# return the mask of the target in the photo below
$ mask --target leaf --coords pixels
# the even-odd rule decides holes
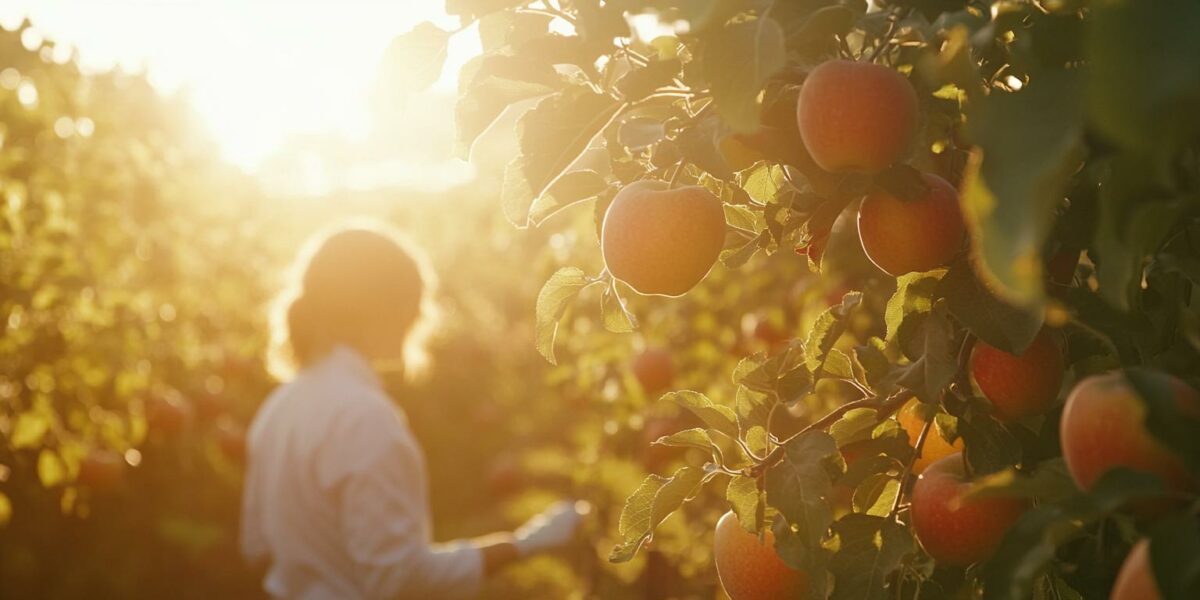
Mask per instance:
[[[43,486],[47,488],[55,486],[65,481],[68,475],[66,467],[61,458],[57,453],[49,449],[42,449],[38,455],[37,468],[37,472],[39,480]]]
[[[536,345],[538,352],[552,364],[556,364],[554,345],[559,322],[572,302],[583,288],[592,283],[581,269],[574,267],[564,267],[555,272],[546,282],[539,293],[536,303],[535,315]]]
[[[1091,16],[1085,44],[1090,69],[1087,92],[1089,114],[1099,130],[1121,144],[1146,152],[1166,156],[1194,138],[1200,127],[1194,108],[1200,100],[1200,72],[1195,65],[1195,57],[1200,55],[1200,38],[1194,34],[1200,29],[1200,5],[1190,0],[1165,0],[1149,3],[1126,0],[1115,0],[1096,4]]]
[[[12,505],[11,501],[6,494],[0,491],[0,527],[4,527],[11,521],[12,513]]]
[[[900,489],[900,481],[896,478],[883,473],[876,473],[869,476],[856,488],[852,500],[853,512],[879,517],[888,517]]]
[[[627,308],[617,292],[615,285],[609,285],[605,290],[601,299],[601,309],[603,324],[606,330],[613,333],[627,333],[636,330],[638,325],[636,317]]]
[[[836,348],[832,348],[828,354],[824,366],[824,371],[826,375],[836,378],[849,379],[853,379],[854,375],[852,363],[848,355]]]
[[[460,70],[459,96],[455,106],[456,139],[454,152],[456,157],[466,160],[475,141],[513,103],[549,94],[559,85],[561,80],[552,68],[507,56],[485,55],[472,60]]]
[[[735,413],[732,409],[715,403],[699,392],[685,390],[666,393],[661,400],[669,401],[689,410],[698,417],[709,427],[733,439],[737,439],[739,431]]]
[[[39,447],[51,425],[49,417],[41,412],[33,411],[27,411],[18,415],[13,426],[12,432],[9,438],[9,443],[14,450]]]
[[[1035,579],[1054,558],[1059,547],[1079,537],[1087,527],[1131,502],[1152,498],[1162,493],[1162,482],[1155,476],[1122,468],[1109,471],[1099,479],[1088,494],[1079,493],[1069,500],[1058,504],[1045,504],[1024,513],[1009,529],[993,557],[981,567],[979,575],[984,589],[983,600],[1023,600],[1029,597]]]
[[[1020,355],[1030,346],[1043,325],[1045,312],[1040,304],[1017,306],[1003,300],[976,275],[968,259],[961,259],[954,262],[935,288],[935,295],[945,298],[951,314],[980,339],[992,346],[1011,354]]]
[[[430,22],[426,21],[418,24],[410,31],[395,38],[385,51],[382,61],[379,84],[388,100],[395,93],[405,94],[422,91],[430,86],[439,78],[447,56],[450,33],[439,28]]]
[[[750,390],[745,387],[739,387],[736,394],[735,406],[738,422],[742,437],[746,442],[752,452],[764,455],[768,448],[768,432],[767,427],[772,407],[775,403],[773,398],[767,394]]]
[[[872,432],[878,423],[877,411],[872,408],[855,408],[844,413],[842,417],[833,423],[829,429],[829,433],[836,441],[838,448],[843,448],[850,444],[861,441],[871,439]]]
[[[619,106],[613,99],[583,86],[575,86],[542,99],[535,107],[524,114],[518,122],[518,137],[521,154],[511,162],[506,170],[501,195],[502,206],[509,221],[520,228],[528,225],[530,208],[578,157],[598,133],[603,130],[617,113]]]
[[[1056,573],[1048,573],[1039,579],[1039,585],[1034,591],[1033,600],[1085,600],[1079,592],[1072,588]]]
[[[830,561],[830,569],[836,580],[831,600],[887,600],[891,595],[886,591],[889,577],[901,564],[904,558],[915,551],[916,546],[908,529],[900,523],[882,517],[859,514],[848,514],[833,525],[833,531],[840,541],[839,549]]]
[[[884,352],[885,345],[881,339],[872,337],[866,345],[856,347],[852,354],[852,366],[855,380],[862,385],[880,395],[886,395],[888,390],[879,389],[880,385],[891,371],[891,364]]]
[[[607,191],[608,185],[604,178],[596,172],[591,170],[581,170],[567,173],[555,180],[535,202],[530,209],[529,222],[534,225],[539,225],[551,216],[564,209],[579,203],[594,199]]]
[[[971,482],[963,495],[963,499],[997,497],[1037,499],[1044,503],[1058,503],[1078,493],[1077,487],[1067,471],[1065,463],[1061,456],[1039,464],[1031,474],[1023,474],[1011,468],[996,472]]]
[[[851,292],[845,295],[841,303],[831,307],[820,314],[814,323],[803,345],[805,360],[808,369],[813,372],[822,367],[828,354],[844,331],[845,325],[844,320],[854,308],[862,302],[862,295],[858,292]]]
[[[948,318],[945,302],[938,302],[929,313],[915,333],[905,353],[911,357],[916,357],[912,363],[896,372],[896,382],[911,391],[925,403],[935,404],[941,401],[942,391],[951,383],[958,369],[953,342],[954,329]]]
[[[702,428],[692,428],[673,433],[659,438],[651,444],[674,447],[688,447],[695,448],[711,452],[718,449],[706,430]]]
[[[720,253],[719,257],[721,262],[726,268],[733,269],[739,268],[745,264],[763,247],[769,242],[769,232],[763,231],[740,247],[724,250]]]
[[[943,269],[924,273],[911,273],[903,275],[897,278],[897,290],[888,301],[885,311],[885,320],[887,331],[886,337],[887,341],[893,341],[909,316],[920,313],[927,312],[932,309],[934,294],[940,279],[944,274]]]
[[[526,0],[446,0],[444,6],[447,15],[457,15],[474,19],[509,8],[525,4]]]
[[[1041,251],[1070,173],[1077,165],[1083,122],[1079,89],[1079,74],[1075,71],[1045,71],[1031,74],[1031,83],[1017,93],[994,93],[981,97],[968,116],[971,137],[978,145],[979,152],[973,153],[964,174],[963,209],[969,223],[982,277],[995,281],[995,287],[1014,303],[1027,304],[1040,302],[1043,292]]]
[[[1150,560],[1154,580],[1163,598],[1200,598],[1200,525],[1194,517],[1181,512],[1176,512],[1164,517],[1156,523],[1151,531],[1149,546]]]
[[[701,169],[717,179],[727,181],[734,179],[734,172],[719,149],[718,142],[721,126],[720,119],[714,115],[709,115],[685,127],[677,133],[676,138],[683,157],[687,162]]]
[[[710,87],[717,112],[728,125],[736,131],[751,133],[760,127],[758,97],[768,78],[784,67],[785,60],[784,35],[779,23],[769,18],[757,18],[730,24],[708,39],[701,52],[703,71]]]
[[[837,452],[835,440],[822,431],[808,431],[789,440],[784,446],[785,458],[767,471],[765,487],[768,504],[778,510],[780,514],[794,530],[794,542],[786,558],[793,567],[802,568],[819,559],[822,541],[833,519],[833,512],[825,500],[832,492],[832,482],[824,465],[825,459]]]
[[[1017,439],[1000,423],[990,416],[976,411],[968,411],[967,416],[958,418],[957,431],[964,441],[966,461],[977,475],[991,474],[1018,464],[1021,459],[1021,447]]]
[[[757,534],[766,523],[765,516],[765,505],[762,492],[758,488],[756,479],[751,477],[738,476],[731,479],[726,490],[726,498],[742,527],[748,532]]]
[[[1168,378],[1159,373],[1139,368],[1131,368],[1123,371],[1124,376],[1140,398],[1146,410],[1145,423],[1148,430],[1166,446],[1183,458],[1185,463],[1191,466],[1194,473],[1200,467],[1200,436],[1196,435],[1200,428],[1200,422],[1195,415],[1182,407],[1176,398],[1178,393]]]
[[[653,60],[643,67],[639,67],[623,75],[617,80],[615,87],[626,102],[634,102],[650,95],[656,89],[672,82],[673,77],[680,72],[681,63],[677,58],[667,60]]]
[[[704,479],[704,471],[693,467],[683,467],[670,478],[650,474],[632,495],[628,498],[619,518],[618,529],[622,541],[610,552],[609,561],[616,563],[625,562],[633,558],[640,546],[653,535],[654,529],[689,498],[693,495]]]

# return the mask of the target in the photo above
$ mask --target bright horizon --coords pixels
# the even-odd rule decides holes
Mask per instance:
[[[0,23],[11,30],[27,16],[43,37],[77,48],[82,68],[91,72],[118,66],[133,73],[145,69],[154,86],[166,93],[182,90],[219,145],[225,159],[252,173],[289,139],[304,136],[331,136],[354,141],[362,140],[370,129],[369,93],[384,51],[393,39],[426,19],[450,30],[458,21],[445,15],[441,2],[394,2],[307,0],[292,3],[269,0],[188,0],[178,1],[116,0],[101,2],[82,0],[15,0],[0,9]],[[454,93],[458,68],[479,52],[478,37],[468,30],[452,38],[446,67],[431,93],[446,95]],[[432,117],[452,122],[452,102],[424,102],[440,112]]]

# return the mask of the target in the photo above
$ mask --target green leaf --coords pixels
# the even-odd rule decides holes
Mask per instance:
[[[38,477],[42,485],[47,488],[55,486],[63,482],[67,479],[68,472],[64,463],[60,456],[55,451],[48,449],[42,449],[38,455],[37,468]]]
[[[1015,437],[1000,423],[988,415],[975,411],[968,411],[967,416],[958,418],[957,432],[964,440],[966,460],[976,474],[983,475],[994,473],[1018,464],[1021,459],[1021,446]]]
[[[1164,517],[1153,526],[1149,548],[1151,565],[1155,581],[1163,598],[1200,598],[1200,526],[1195,517],[1182,512],[1176,512]]]
[[[421,91],[427,88],[439,78],[447,56],[451,33],[441,29],[426,20],[418,24],[410,31],[395,38],[385,51],[382,60],[378,84],[388,100],[395,101],[392,94],[407,94]]]
[[[1150,3],[1131,0],[1112,0],[1094,4],[1086,38],[1089,72],[1087,93],[1089,113],[1094,123],[1103,133],[1122,144],[1146,152],[1167,155],[1192,140],[1200,128],[1200,120],[1195,109],[1200,100],[1200,69],[1196,68],[1195,57],[1200,55],[1200,5],[1191,0],[1162,0]]]
[[[737,269],[744,265],[762,248],[768,243],[770,238],[768,232],[763,231],[755,237],[739,247],[723,250],[720,254],[720,261],[726,268],[733,269]]]
[[[1034,590],[1033,600],[1084,600],[1083,596],[1062,579],[1057,573],[1048,573],[1039,579],[1038,585]]]
[[[821,542],[833,520],[833,513],[826,501],[832,491],[832,482],[824,464],[826,459],[838,451],[833,437],[821,431],[809,431],[789,440],[784,446],[785,458],[767,471],[765,488],[769,505],[776,508],[793,530],[794,538],[786,559],[795,567],[802,568],[819,559],[821,552]]]
[[[684,467],[669,478],[650,474],[632,495],[628,498],[619,518],[618,526],[621,542],[610,552],[609,561],[619,563],[632,559],[642,544],[652,536],[655,528],[694,494],[704,480],[704,471],[693,467]]]
[[[896,279],[897,289],[888,301],[885,311],[885,320],[887,331],[886,338],[889,342],[894,340],[908,318],[913,315],[930,311],[933,305],[933,299],[939,281],[944,274],[944,269],[923,273],[911,273],[902,275]]]
[[[854,372],[850,357],[836,347],[829,351],[824,364],[824,373],[830,377],[845,379],[854,379]]]
[[[855,381],[880,395],[886,395],[887,390],[878,389],[880,385],[891,371],[891,364],[884,352],[885,344],[880,338],[871,337],[866,345],[856,347],[852,354],[852,365]]]
[[[758,129],[760,124],[758,97],[768,78],[780,70],[785,64],[784,34],[780,25],[771,18],[757,18],[730,24],[707,40],[701,52],[703,70],[708,82],[718,114],[734,130],[749,133]]]
[[[582,289],[592,282],[581,269],[574,267],[564,267],[555,272],[546,282],[539,293],[536,303],[535,315],[536,345],[538,352],[552,364],[556,364],[554,345],[559,322],[567,309]]]
[[[716,404],[699,392],[685,390],[666,393],[661,400],[669,401],[689,410],[698,417],[709,427],[733,439],[737,439],[739,431],[735,412],[727,406]]]
[[[850,444],[861,441],[871,439],[873,430],[879,424],[877,412],[874,408],[855,408],[844,413],[842,417],[833,423],[829,429],[829,433],[836,441],[838,448],[843,448]]]
[[[1150,499],[1162,493],[1163,483],[1155,476],[1118,467],[1104,474],[1087,494],[1078,494],[1069,500],[1058,504],[1044,504],[1023,514],[1009,530],[992,558],[982,566],[979,575],[983,584],[985,600],[1023,600],[1030,595],[1035,579],[1055,557],[1059,548],[1083,534],[1087,527],[1134,501]]]
[[[762,491],[758,490],[757,479],[750,477],[738,476],[731,479],[726,490],[726,498],[742,527],[748,532],[757,534],[766,523],[765,514],[765,504]]]
[[[782,166],[769,163],[760,163],[745,179],[742,187],[752,199],[762,204],[773,203],[778,195],[788,185]]]
[[[651,444],[674,447],[688,447],[700,449],[711,453],[715,452],[719,457],[719,450],[706,430],[702,428],[692,428],[684,430],[662,437],[652,442]]]
[[[591,170],[581,170],[567,173],[555,180],[533,204],[530,209],[529,222],[534,225],[539,225],[554,214],[573,205],[594,199],[607,191],[608,185],[602,176]]]
[[[1010,300],[1018,304],[1036,303],[1043,297],[1042,250],[1070,173],[1078,166],[1083,122],[1078,71],[1046,71],[1031,74],[1031,82],[1017,94],[996,92],[982,97],[968,116],[971,136],[980,149],[968,164],[964,177],[963,207],[973,233],[973,240],[984,276],[993,280]]]
[[[953,263],[936,287],[935,294],[946,299],[950,313],[981,340],[1008,353],[1020,355],[1028,348],[1043,325],[1045,310],[1040,304],[1017,306],[1002,300],[995,291],[988,288],[985,282],[976,276],[969,260],[962,259]]]
[[[885,473],[876,473],[869,476],[856,488],[852,500],[853,511],[877,517],[888,517],[900,489],[900,480]]]
[[[1142,401],[1146,410],[1145,421],[1147,429],[1167,447],[1185,459],[1185,463],[1191,466],[1194,472],[1200,469],[1200,436],[1196,435],[1200,428],[1200,422],[1193,413],[1181,408],[1176,399],[1176,393],[1170,379],[1160,373],[1139,368],[1131,368],[1123,371],[1125,377]]]
[[[772,407],[775,403],[774,399],[766,393],[753,391],[745,387],[738,387],[735,399],[735,408],[742,437],[746,442],[752,452],[759,454],[765,454],[768,448],[768,431],[767,427]]]
[[[506,216],[515,226],[522,227],[528,226],[530,208],[581,154],[592,139],[605,128],[618,111],[619,105],[611,97],[597,93],[585,86],[575,86],[542,99],[535,107],[524,114],[518,122],[518,137],[521,154],[510,163],[506,169],[501,195],[501,202]]]
[[[49,416],[38,411],[28,411],[17,415],[9,440],[11,447],[15,450],[27,448],[34,448],[40,446],[51,425]]]
[[[551,67],[506,56],[485,55],[476,58],[463,67],[460,73],[459,88],[460,92],[455,108],[455,123],[456,127],[455,156],[466,161],[475,140],[513,103],[548,94],[561,85],[561,80]]]
[[[813,325],[803,345],[805,362],[809,370],[813,372],[822,367],[831,349],[845,330],[844,319],[862,302],[862,295],[858,292],[850,292],[844,296],[841,303],[831,307],[819,315]]]
[[[613,333],[626,333],[634,331],[638,325],[636,317],[627,308],[617,292],[615,285],[609,285],[605,290],[601,299],[601,309],[603,324],[606,330]]]
[[[892,596],[887,589],[889,577],[901,564],[904,558],[915,551],[916,546],[908,529],[903,525],[887,518],[860,514],[849,514],[833,524],[833,531],[840,541],[839,548],[830,563],[830,569],[836,580],[832,600],[886,600]]]
[[[1077,487],[1067,471],[1065,463],[1061,456],[1039,464],[1030,474],[1023,474],[1011,468],[999,471],[973,481],[964,493],[963,498],[977,498],[1000,497],[1036,499],[1048,503],[1058,503],[1078,493]]]
[[[671,83],[674,76],[680,72],[681,63],[677,58],[667,60],[653,60],[643,67],[639,67],[623,75],[617,80],[615,87],[626,102],[634,102],[649,96],[655,89]]]
[[[921,322],[905,352],[908,356],[916,358],[912,363],[900,369],[896,373],[898,383],[914,393],[918,398],[927,403],[934,404],[940,402],[943,390],[951,383],[958,369],[953,341],[954,333],[953,325],[949,320],[944,301],[939,301]]]

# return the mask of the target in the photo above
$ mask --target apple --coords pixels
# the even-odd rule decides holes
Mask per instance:
[[[940,177],[926,173],[921,175],[929,191],[919,198],[904,201],[881,189],[877,189],[865,197],[860,207],[858,219],[858,231],[864,251],[873,264],[890,275],[897,276],[911,272],[927,271],[945,265],[962,247],[966,231],[957,191],[950,183]]]
[[[155,395],[146,404],[146,418],[150,431],[158,435],[177,435],[189,427],[195,418],[195,409],[187,399],[177,394]]]
[[[1030,346],[1020,355],[1014,355],[981,341],[976,343],[970,358],[970,372],[983,395],[993,404],[995,417],[1002,421],[1009,422],[1044,414],[1056,403],[1065,372],[1065,361],[1060,347],[1050,331],[1043,328],[1037,335]]]
[[[672,189],[664,182],[646,180],[629,184],[617,194],[604,217],[601,234],[601,249],[605,264],[612,275],[627,284],[640,294],[650,295],[679,296],[689,291],[704,278],[711,269],[724,246],[726,224],[722,201],[702,186],[685,186]]]
[[[632,373],[646,394],[651,395],[657,394],[666,390],[672,385],[675,375],[675,367],[672,355],[666,348],[648,348],[633,358],[631,365]]]
[[[1007,531],[1029,506],[1024,499],[998,497],[976,498],[964,498],[964,494],[971,487],[966,475],[963,455],[957,453],[945,457],[930,465],[918,478],[912,490],[910,513],[914,533],[928,555],[940,563],[957,566],[966,566],[988,559],[1003,539]]]
[[[946,441],[936,427],[931,425],[922,449],[921,455],[914,460],[912,470],[913,474],[920,474],[933,463],[963,450],[963,442],[961,438],[956,439],[953,444]],[[914,397],[906,403],[897,414],[897,420],[908,435],[910,442],[914,447],[925,424],[923,413],[922,403]]]
[[[1162,596],[1153,573],[1150,561],[1149,540],[1144,538],[1138,541],[1133,547],[1120,568],[1109,600],[1159,600]]]
[[[111,450],[93,449],[84,456],[80,463],[77,478],[78,483],[97,491],[109,491],[116,487],[124,478],[127,464],[121,454]]]
[[[911,84],[897,71],[877,64],[832,59],[812,69],[802,86],[797,107],[797,121],[804,145],[818,166],[827,171],[842,172],[876,173],[902,160],[915,144],[918,128],[918,98]]]
[[[1060,439],[1063,455],[1070,473],[1080,488],[1087,490],[1107,471],[1115,467],[1125,467],[1154,474],[1162,478],[1171,490],[1191,490],[1196,488],[1196,478],[1179,456],[1167,448],[1147,430],[1145,423],[1146,411],[1143,401],[1122,371],[1088,377],[1077,384],[1066,400],[1060,424]],[[1171,391],[1177,405],[1183,411],[1193,414],[1200,412],[1200,394],[1177,378],[1157,372],[1143,372],[1152,384]]]
[[[762,542],[757,535],[748,532],[743,529],[734,513],[730,511],[725,513],[717,523],[714,540],[714,556],[720,582],[731,600],[770,600],[788,598],[802,598],[807,591],[808,581],[804,572],[790,568],[774,551],[774,534],[768,529]]]

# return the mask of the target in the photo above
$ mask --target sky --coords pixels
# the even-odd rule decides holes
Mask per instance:
[[[77,47],[84,69],[106,69],[116,65],[135,71],[146,69],[153,83],[167,93],[183,89],[221,147],[226,159],[254,173],[284,141],[297,136],[332,136],[352,140],[364,138],[369,126],[368,94],[383,52],[393,39],[426,19],[450,30],[457,25],[456,19],[445,17],[441,0],[6,0],[0,4],[0,22],[11,29],[27,15],[45,37]],[[445,71],[432,93],[453,95],[457,68],[480,51],[474,30],[467,30],[453,37]],[[424,103],[439,112],[429,117],[452,122],[452,101]]]

